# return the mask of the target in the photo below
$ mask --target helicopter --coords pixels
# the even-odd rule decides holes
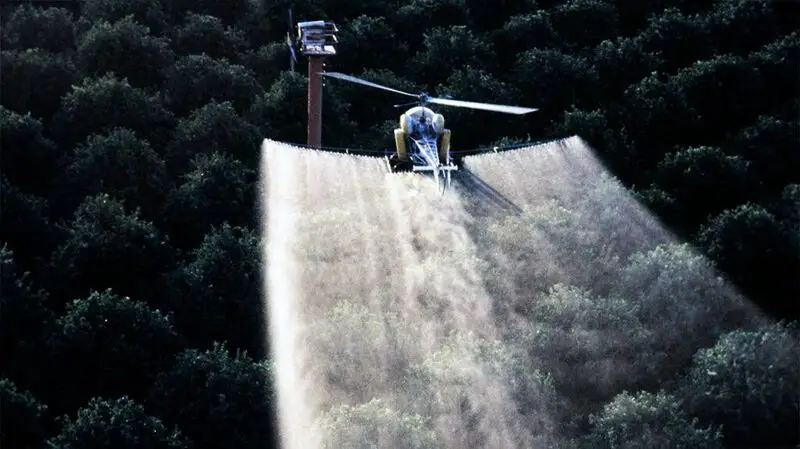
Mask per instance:
[[[394,105],[396,107],[404,107],[415,105],[400,115],[399,126],[394,131],[395,152],[386,158],[388,169],[392,172],[406,171],[421,172],[432,172],[436,183],[443,194],[450,185],[452,171],[459,170],[450,153],[451,131],[444,126],[445,120],[443,115],[435,112],[426,105],[431,104],[459,107],[521,115],[539,110],[535,108],[456,100],[448,98],[432,97],[426,93],[413,94],[382,85],[340,72],[320,72],[321,75],[384,90],[416,99],[413,103]]]

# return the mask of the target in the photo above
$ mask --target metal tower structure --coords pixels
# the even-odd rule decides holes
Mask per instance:
[[[297,23],[300,50],[308,59],[308,145],[314,147],[321,147],[322,101],[322,73],[324,69],[324,58],[336,55],[335,45],[339,43],[336,35],[339,31],[333,22],[321,20],[302,22]]]

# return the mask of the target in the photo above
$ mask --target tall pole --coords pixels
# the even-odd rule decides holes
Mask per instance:
[[[337,54],[334,46],[338,41],[336,37],[338,30],[335,24],[331,22],[319,20],[319,21],[298,22],[298,32],[301,44],[301,49],[308,59],[308,70],[307,137],[308,145],[312,147],[321,147],[322,106],[322,73],[324,69],[324,58]]]
[[[323,56],[308,56],[308,100],[307,111],[308,115],[307,134],[308,145],[312,147],[321,147],[322,104],[322,82]]]

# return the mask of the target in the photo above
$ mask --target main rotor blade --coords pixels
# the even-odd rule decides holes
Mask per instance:
[[[368,81],[349,75],[337,72],[321,72],[322,76],[327,76],[361,84],[368,86],[377,88],[408,96],[413,97],[419,97],[416,95],[398,90],[394,89],[384,86]]]
[[[440,98],[429,98],[425,101],[432,103],[449,106],[463,107],[477,109],[493,111],[521,115],[539,110],[536,108],[527,108],[523,107],[502,105],[455,100]]]

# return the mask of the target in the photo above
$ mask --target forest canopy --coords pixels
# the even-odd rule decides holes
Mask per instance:
[[[577,421],[581,445],[615,448],[654,444],[646,435],[670,435],[686,447],[791,447],[800,443],[798,395],[785,394],[800,383],[797,321],[800,315],[800,149],[798,145],[800,2],[761,0],[384,0],[290,1],[85,0],[79,1],[3,2],[0,73],[1,182],[2,350],[0,373],[2,448],[219,447],[251,448],[277,445],[272,370],[264,322],[257,188],[259,150],[262,139],[305,142],[306,70],[302,60],[291,73],[286,39],[289,6],[296,20],[333,20],[340,29],[338,55],[328,60],[327,67],[402,89],[464,99],[538,107],[540,111],[510,125],[505,117],[487,117],[479,127],[470,112],[449,112],[454,147],[468,148],[579,135],[588,142],[617,178],[670,229],[694,247],[778,324],[726,333],[708,347],[686,357],[686,374],[645,391],[620,393]],[[337,83],[325,83],[323,143],[332,146],[391,148],[398,113],[385,93]],[[566,297],[576,304],[590,304],[631,327],[630,344],[645,344],[653,337],[640,329],[646,319],[620,308],[614,296],[593,300],[590,292],[560,286],[543,295],[542,310]],[[693,259],[678,246],[635,257],[622,270],[635,278],[653,264],[691,265]],[[380,404],[370,403],[355,411],[343,409],[331,417],[335,429],[352,415],[373,420]],[[402,431],[429,437],[414,419],[399,415],[381,418],[403,421]],[[557,330],[563,317],[554,313],[543,325]],[[536,373],[529,382],[551,385]],[[657,374],[641,368],[642,382]]]

